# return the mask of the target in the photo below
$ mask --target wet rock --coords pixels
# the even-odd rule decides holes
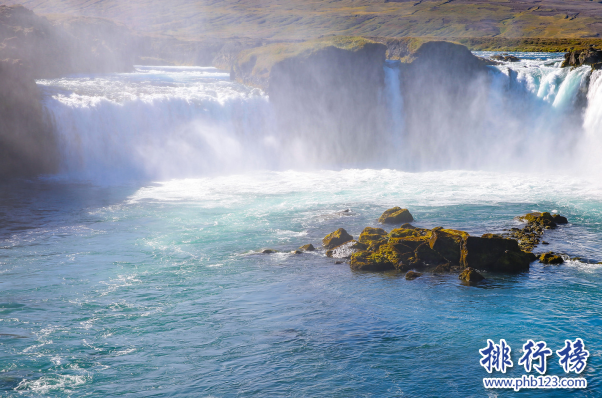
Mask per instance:
[[[314,251],[316,250],[312,243],[301,246],[296,250],[303,251]]]
[[[448,264],[441,264],[436,267],[433,271],[433,273],[438,274],[448,273],[452,272],[452,268],[451,264],[447,263]]]
[[[465,242],[469,235],[469,234],[463,231],[439,228],[433,228],[429,243],[430,248],[434,250],[440,254],[440,256],[453,265],[460,265],[465,263],[466,253],[466,247]]]
[[[405,276],[405,279],[408,280],[413,280],[417,278],[422,276],[423,274],[418,272],[412,271],[408,271]]]
[[[303,252],[299,250],[295,250],[290,252],[292,253],[290,254],[302,254]]]
[[[377,221],[384,224],[397,224],[408,223],[414,221],[413,217],[407,209],[403,209],[399,207],[395,207],[385,211]]]
[[[327,249],[332,249],[354,239],[350,234],[348,234],[346,230],[340,227],[339,229],[328,235],[322,240],[323,246]]]
[[[496,55],[491,57],[491,59],[507,62],[519,62],[520,60],[520,58],[510,55],[504,54],[502,55]]]
[[[345,262],[343,261],[338,260],[340,261],[335,261],[334,264],[339,265],[339,264],[343,264]]]
[[[380,246],[377,252],[363,251],[356,252],[352,255],[350,261],[351,270],[362,271],[374,271],[378,272],[394,270],[402,258],[400,254],[395,248],[388,244]]]
[[[366,227],[362,232],[359,237],[358,242],[369,245],[372,242],[381,240],[386,239],[387,233],[384,229],[380,228],[376,228]]]
[[[513,239],[502,238],[495,235],[487,234],[482,237],[473,237],[469,236],[466,240],[466,253],[464,266],[487,271],[498,272],[518,272],[528,270],[532,256],[522,251],[519,246],[517,241]]]
[[[527,225],[521,229],[516,228],[512,228],[507,235],[508,236],[518,240],[520,248],[525,251],[530,252],[540,243],[546,229],[553,229],[557,227],[557,224],[564,224],[569,221],[565,217],[556,214],[552,216],[549,212],[534,212],[518,217],[518,219],[527,223]]]
[[[271,254],[278,253],[278,251],[273,249],[264,249],[260,252],[263,254]]]
[[[459,275],[459,279],[469,283],[476,283],[481,281],[485,279],[482,275],[478,273],[475,269],[471,268],[467,268]]]
[[[593,66],[602,63],[602,50],[596,49],[592,47],[585,49],[579,49],[566,53],[564,57],[565,58],[560,67],[577,67],[585,65],[589,65]]]
[[[361,250],[366,250],[367,246],[366,245],[353,240],[352,240],[327,251],[326,253],[327,257],[336,258],[342,258],[347,259],[351,257],[351,255]]]
[[[544,264],[560,264],[564,263],[564,258],[563,260],[562,256],[552,252],[548,252],[543,254],[539,257],[539,261]]]

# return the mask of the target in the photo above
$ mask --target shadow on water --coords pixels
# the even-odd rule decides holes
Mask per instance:
[[[0,239],[5,239],[20,232],[43,227],[54,227],[68,225],[77,219],[77,222],[94,223],[95,219],[89,215],[90,210],[115,205],[122,202],[140,188],[144,184],[117,186],[96,186],[92,184],[56,181],[40,178],[29,180],[17,179],[0,181]]]

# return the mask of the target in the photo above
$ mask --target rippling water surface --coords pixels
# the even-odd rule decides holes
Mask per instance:
[[[571,261],[556,267],[533,263],[530,272],[516,275],[487,275],[487,282],[475,287],[461,285],[456,275],[427,275],[410,282],[397,273],[376,274],[351,272],[347,264],[336,264],[320,252],[292,255],[287,252],[309,242],[317,246],[324,235],[342,226],[355,236],[366,226],[376,226],[375,220],[388,206],[408,206],[421,227],[444,226],[466,230],[475,235],[516,226],[515,216],[534,210],[557,210],[572,222],[546,234],[549,249],[587,258],[589,262],[602,261],[602,190],[594,183],[562,177],[453,171],[414,174],[388,170],[344,170],[315,172],[262,172],[211,178],[176,180],[152,184],[103,187],[50,180],[11,183],[0,197],[0,396],[403,396],[494,397],[515,396],[514,391],[485,391],[481,379],[489,375],[478,363],[487,339],[506,339],[512,347],[514,366],[506,375],[519,377],[526,373],[517,364],[521,346],[527,339],[544,340],[555,350],[561,348],[565,339],[583,338],[591,356],[584,374],[590,385],[586,391],[522,391],[521,396],[601,396],[602,303],[600,265]],[[548,361],[548,374],[563,376],[556,355]],[[256,254],[263,247],[282,251],[273,255]]]

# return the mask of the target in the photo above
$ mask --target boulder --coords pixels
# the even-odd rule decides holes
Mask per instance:
[[[564,57],[565,58],[560,67],[577,67],[585,65],[589,65],[593,66],[598,64],[602,62],[602,50],[596,49],[592,47],[585,49],[579,49],[566,53]]]
[[[466,253],[466,240],[469,236],[469,234],[463,231],[448,229],[439,228],[433,228],[429,243],[430,248],[437,252],[449,263],[453,265],[460,265],[465,263]]]
[[[263,254],[271,254],[278,253],[278,251],[273,249],[264,249],[260,252]]]
[[[314,251],[316,250],[312,243],[301,246],[296,250],[303,251]]]
[[[558,224],[566,224],[568,223],[568,219],[565,217],[558,214],[555,214],[552,216],[555,223]]]
[[[552,252],[548,252],[543,254],[539,257],[539,261],[544,264],[560,264],[564,263],[564,258],[563,260],[562,256]]]
[[[486,234],[479,238],[470,236],[466,238],[466,254],[463,266],[487,271],[498,272],[518,272],[528,270],[532,257],[520,249],[517,241],[513,239],[501,238],[494,235]]]
[[[492,59],[500,61],[509,62],[519,62],[520,60],[521,59],[515,56],[505,54],[503,55],[496,55],[491,57]]]
[[[357,271],[374,271],[378,272],[394,270],[399,262],[401,261],[401,255],[395,248],[387,244],[380,246],[377,252],[361,251],[355,253],[351,256],[350,263],[351,269]]]
[[[414,221],[413,217],[407,209],[403,209],[399,207],[395,207],[385,211],[377,221],[384,224],[397,224],[408,223]]]
[[[474,269],[472,268],[467,268],[459,275],[459,279],[466,282],[471,283],[476,283],[481,281],[485,279],[485,278]]]
[[[408,271],[405,276],[405,279],[408,280],[413,280],[423,275],[423,274],[418,272],[412,271]]]
[[[340,227],[339,229],[328,235],[322,240],[323,246],[327,249],[332,249],[354,239],[350,234],[348,234],[346,230]]]
[[[529,213],[519,218],[521,219],[529,224],[536,226],[541,226],[547,229],[551,229],[556,228],[556,223],[553,216],[548,212],[532,212],[534,213]]]
[[[448,264],[441,264],[436,267],[433,271],[433,273],[438,274],[446,273],[450,273],[452,271],[452,267],[451,264],[447,263]]]
[[[358,242],[365,244],[370,244],[371,242],[386,239],[388,233],[384,229],[380,228],[376,228],[366,227],[362,232],[359,237]]]

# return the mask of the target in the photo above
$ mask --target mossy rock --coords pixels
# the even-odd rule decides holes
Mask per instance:
[[[366,244],[370,244],[371,242],[386,239],[388,233],[384,229],[380,228],[376,228],[366,227],[362,232],[359,237],[358,242]]]
[[[481,281],[485,279],[483,276],[474,269],[469,267],[470,268],[466,268],[459,276],[459,280],[460,279],[465,282],[472,283],[476,283]]]
[[[432,234],[431,230],[427,229],[419,228],[414,227],[409,224],[404,224],[399,228],[393,229],[388,235],[389,238],[393,238],[416,237],[428,237]]]
[[[271,254],[278,253],[278,251],[273,249],[264,249],[260,252],[263,254]]]
[[[402,258],[401,254],[395,250],[395,248],[387,244],[380,246],[377,252],[361,251],[355,253],[351,256],[350,265],[352,270],[361,271],[370,271],[379,272],[391,270],[394,270]]]
[[[422,276],[423,274],[418,272],[412,271],[408,271],[405,276],[405,279],[408,280],[412,280],[417,279],[417,278]]]
[[[296,250],[303,251],[307,251],[309,252],[314,251],[316,250],[312,243],[301,246]]]
[[[548,212],[532,212],[534,213],[529,213],[519,218],[533,225],[537,225],[541,226],[545,228],[556,228],[556,223],[553,216]]]
[[[341,227],[332,233],[327,235],[322,241],[323,245],[326,249],[332,249],[354,239],[350,234],[348,234],[346,230]]]
[[[555,214],[552,216],[555,223],[558,224],[566,224],[568,223],[568,219],[567,218],[563,216],[558,214]]]
[[[434,228],[431,236],[429,240],[429,247],[437,252],[448,262],[454,265],[460,265],[465,263],[466,253],[465,242],[469,235],[469,234],[463,231],[454,230],[450,229]]]
[[[429,240],[429,236],[407,236],[409,237],[395,238],[389,238],[389,245],[395,247],[400,253],[413,252],[420,246],[427,244]]]
[[[395,207],[385,211],[378,220],[380,223],[387,224],[397,224],[408,223],[414,221],[414,219],[408,209],[403,209],[399,207]]]
[[[562,256],[552,252],[548,252],[543,254],[539,257],[539,261],[544,264],[560,264],[564,263],[564,258],[563,260]]]

